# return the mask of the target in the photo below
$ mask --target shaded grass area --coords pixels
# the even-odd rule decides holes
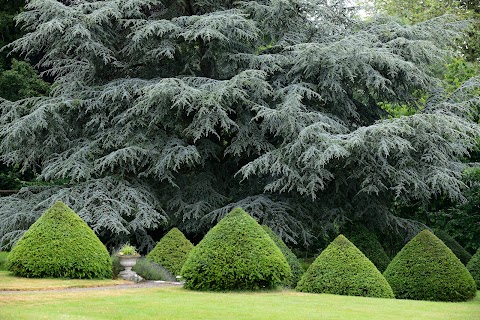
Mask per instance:
[[[73,279],[29,278],[16,277],[11,273],[7,271],[0,271],[0,291],[4,290],[19,291],[44,290],[48,290],[74,288],[108,286],[129,283],[128,281],[122,280],[112,280],[108,279],[104,280],[88,279]]]
[[[176,287],[160,287],[157,288],[123,289],[117,290],[46,292],[21,292],[0,294],[1,319],[37,319],[41,318],[52,319],[125,319],[131,317],[135,319],[309,319],[442,319],[479,319],[480,311],[480,292],[473,301],[461,303],[450,303],[355,297],[320,294],[309,294],[290,291],[247,293],[225,293],[195,292]]]

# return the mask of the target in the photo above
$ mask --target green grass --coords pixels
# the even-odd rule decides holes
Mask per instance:
[[[9,252],[1,251],[0,252],[0,271],[2,271],[6,270],[5,263],[6,263],[6,259],[8,255]]]
[[[461,303],[451,303],[353,297],[322,294],[310,294],[288,291],[249,293],[218,293],[189,291],[178,287],[160,287],[158,288],[126,289],[112,289],[93,291],[57,291],[0,293],[0,319],[128,319],[268,319],[410,319],[448,319],[477,320],[480,313],[480,292],[473,301]]]

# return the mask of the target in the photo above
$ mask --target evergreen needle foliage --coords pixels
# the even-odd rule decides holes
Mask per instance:
[[[424,230],[407,243],[392,261],[384,273],[385,277],[390,284],[397,298],[404,299],[442,301],[465,301],[474,297],[476,293],[476,284],[469,272],[461,262],[445,244],[428,230]]]
[[[339,235],[315,260],[302,277],[296,289],[303,292],[320,293],[326,293],[344,295],[373,297],[386,298],[395,298],[392,289],[386,280],[371,261],[353,244],[346,238],[342,235]]]
[[[467,24],[446,16],[410,26],[385,18],[357,22],[342,0],[177,1],[135,0],[74,1],[30,0],[18,19],[26,34],[7,47],[20,55],[41,57],[37,67],[54,80],[50,96],[0,102],[0,160],[24,170],[32,169],[50,185],[41,189],[29,188],[14,196],[0,198],[0,240],[3,247],[11,246],[46,207],[62,197],[110,246],[134,238],[141,251],[154,246],[148,231],[161,227],[168,218],[190,232],[204,231],[236,206],[253,208],[250,212],[288,241],[309,241],[311,220],[320,226],[333,227],[336,222],[365,218],[381,225],[409,224],[409,219],[396,219],[388,210],[393,204],[426,201],[441,193],[454,200],[463,199],[461,173],[466,165],[461,162],[480,134],[477,123],[470,121],[469,107],[479,100],[470,94],[478,87],[477,78],[451,95],[444,95],[430,67],[444,58]],[[427,105],[412,116],[386,120],[379,103],[395,103],[419,110],[418,91],[429,97]]]
[[[189,255],[182,269],[181,274],[185,281],[185,287],[189,289],[218,291],[229,290],[249,290],[270,289],[288,282],[292,276],[290,268],[283,254],[273,241],[256,221],[240,208],[236,208],[211,229]]]
[[[84,221],[62,202],[58,202],[40,217],[21,238],[13,248],[7,258],[7,268],[17,276],[28,277],[44,277],[89,279],[94,278],[112,278],[112,267],[109,253],[95,234]]]
[[[146,257],[160,265],[174,275],[180,275],[180,272],[186,260],[188,255],[194,246],[184,235],[178,228],[172,228],[157,244],[155,247]]]

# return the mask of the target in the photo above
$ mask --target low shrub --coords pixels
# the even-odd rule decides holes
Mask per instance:
[[[303,292],[316,293],[324,293],[344,295],[386,298],[393,298],[394,296],[392,289],[386,280],[371,261],[343,235],[339,235],[315,260],[304,274],[299,282],[296,289]]]
[[[403,248],[395,257],[385,271],[384,276],[390,284],[397,298],[406,299],[440,301],[465,301],[474,297],[476,293],[476,285],[471,275],[462,263],[443,242],[428,230],[424,230],[407,243]]]
[[[172,281],[176,281],[176,278],[170,272],[160,265],[146,258],[140,258],[132,269],[136,273],[146,280],[155,280]]]
[[[12,249],[7,259],[7,268],[17,276],[28,277],[86,278],[112,278],[111,260],[107,250],[95,234],[88,226],[76,213],[61,202],[57,202],[49,209],[29,228]]]
[[[145,257],[162,266],[172,274],[175,275],[179,275],[182,267],[186,260],[187,256],[194,247],[192,244],[179,229],[173,228],[161,239],[150,253]]]
[[[437,230],[436,232],[435,230],[435,235],[448,247],[449,247],[459,260],[465,265],[469,262],[472,257],[472,255],[467,251],[452,237],[444,231],[442,230]]]
[[[224,217],[218,224],[211,229],[189,255],[180,273],[185,281],[185,288],[199,290],[256,290],[264,288],[269,289],[286,282],[291,276],[290,268],[285,258],[280,250],[256,221],[240,208],[237,208]]]
[[[265,231],[275,243],[282,252],[286,259],[290,267],[292,273],[292,277],[285,284],[286,286],[295,288],[303,273],[303,269],[298,259],[295,254],[291,251],[281,238],[272,231],[272,229],[267,226],[263,225],[262,227]]]
[[[359,223],[347,225],[345,232],[346,237],[373,263],[381,273],[385,270],[391,261],[384,249],[373,232],[367,229],[364,225]]]
[[[480,289],[480,247],[475,254],[472,257],[466,266],[476,283],[477,287],[477,289]]]

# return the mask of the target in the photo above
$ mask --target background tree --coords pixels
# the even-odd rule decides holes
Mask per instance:
[[[28,62],[16,60],[14,55],[9,55],[8,49],[0,52],[0,99],[6,99],[14,101],[29,97],[44,95],[48,93],[49,89],[49,85],[40,78],[34,68]],[[25,3],[25,0],[0,0],[0,49],[11,42],[19,38],[22,34],[20,28],[16,27],[14,18],[22,9]],[[14,166],[8,166],[0,161],[0,190],[13,190],[18,189],[23,185],[22,181],[29,180],[34,180],[31,172],[27,174],[19,172],[18,168]]]
[[[17,52],[28,55],[43,52],[39,66],[56,79],[50,96],[0,103],[0,151],[2,159],[23,169],[37,168],[43,181],[65,180],[67,184],[25,190],[17,195],[0,199],[0,235],[4,246],[14,242],[44,208],[59,198],[69,205],[107,242],[114,244],[129,238],[143,247],[154,245],[150,232],[167,221],[183,224],[187,231],[200,232],[239,205],[286,240],[306,239],[311,225],[329,228],[348,220],[368,221],[380,227],[390,225],[414,226],[409,220],[393,216],[391,210],[393,203],[427,202],[439,193],[454,200],[463,199],[461,173],[466,166],[461,160],[474,145],[480,131],[470,117],[470,105],[476,101],[465,86],[446,96],[438,91],[438,79],[430,68],[447,55],[467,24],[445,17],[410,26],[385,18],[365,22],[354,19],[342,2],[308,1],[173,1],[139,0],[76,1],[66,4],[52,0],[32,1],[18,19],[28,32],[10,46]],[[385,102],[419,106],[418,91],[430,92],[426,106],[413,116],[387,119],[379,103]]]

